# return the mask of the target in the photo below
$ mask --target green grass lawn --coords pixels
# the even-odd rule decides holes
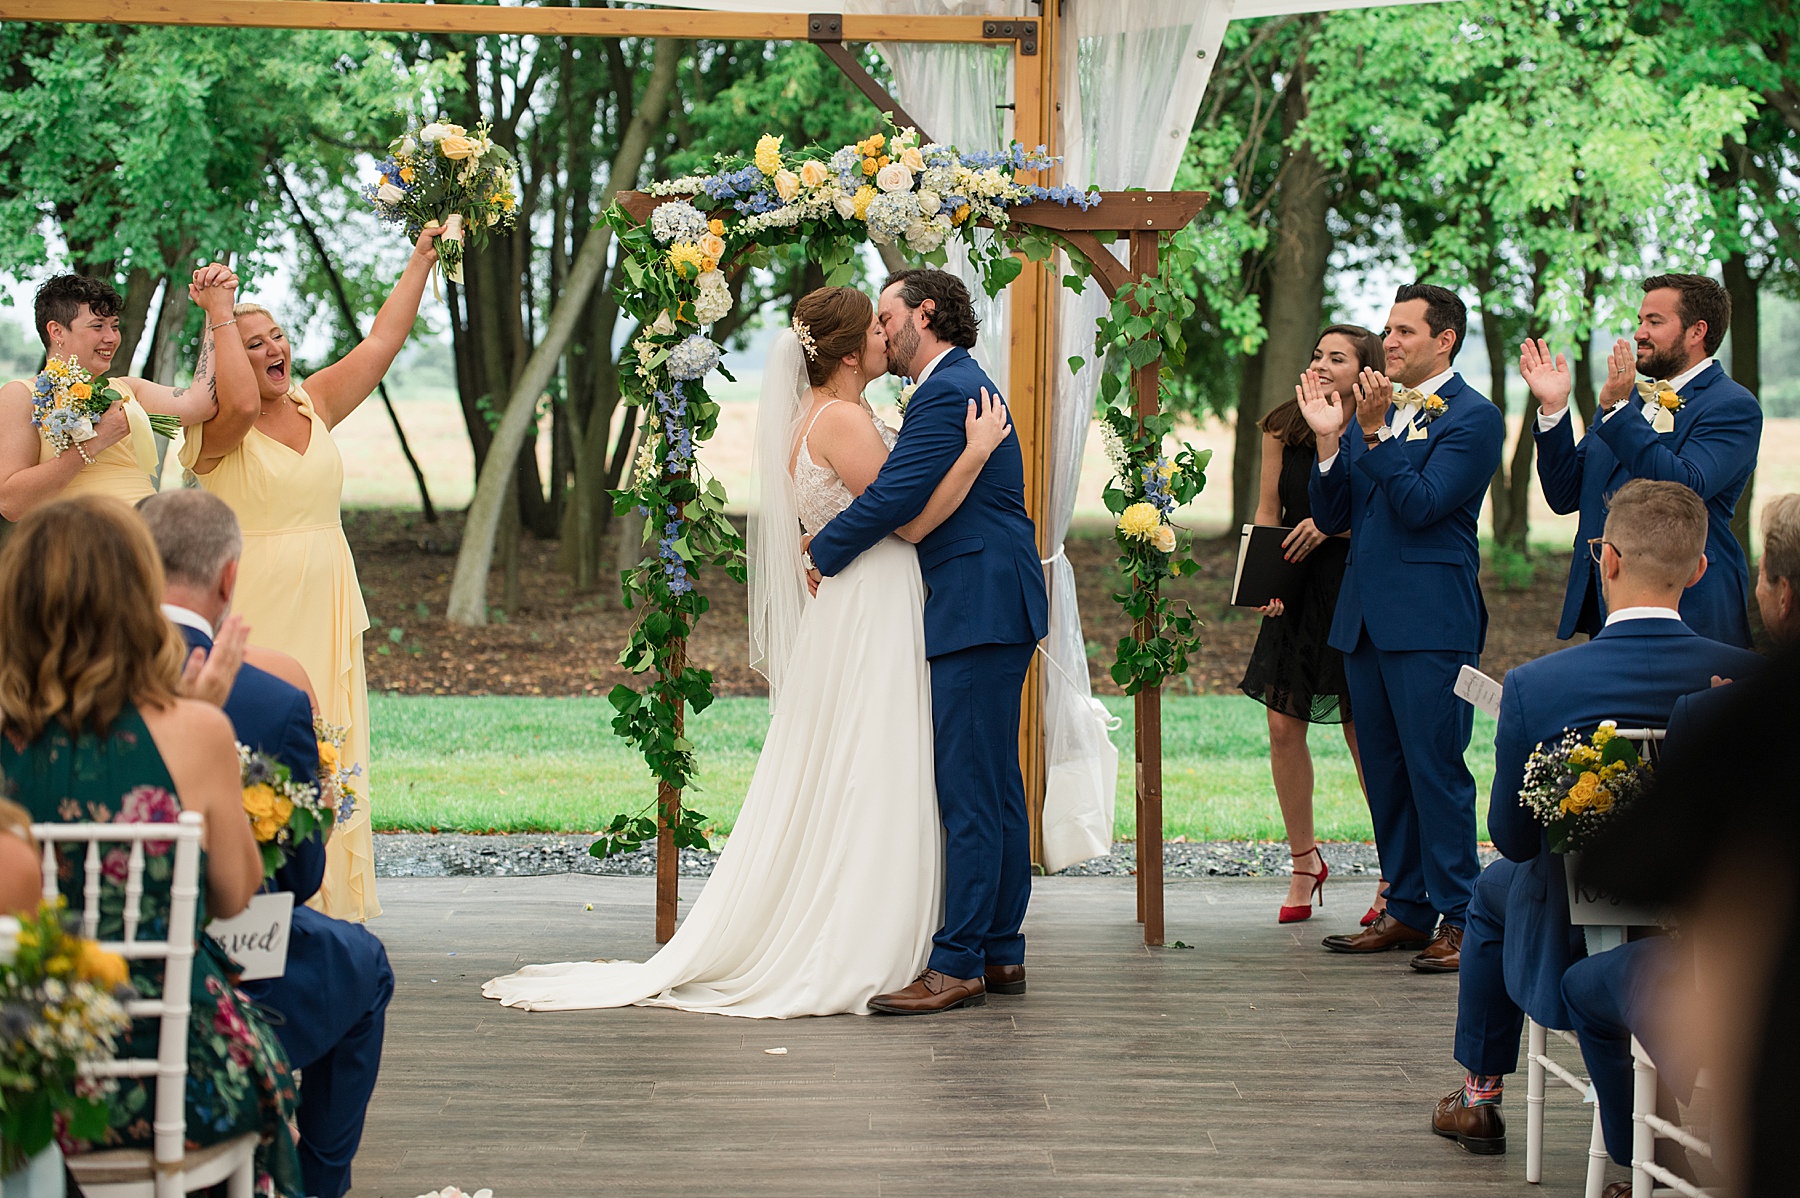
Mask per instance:
[[[371,695],[374,821],[378,830],[589,831],[618,811],[636,811],[652,802],[655,790],[645,767],[610,731],[611,705],[601,698],[429,697]],[[1193,840],[1281,839],[1284,835],[1269,776],[1264,708],[1240,696],[1169,696],[1164,698],[1165,835]],[[751,776],[767,723],[767,701],[759,698],[726,698],[686,725],[701,759],[700,787],[690,805],[707,814],[717,831],[729,832]],[[1311,740],[1317,774],[1316,822],[1321,839],[1371,840],[1371,825],[1342,739],[1336,727],[1314,727]],[[1134,835],[1131,700],[1107,698],[1107,707],[1125,723],[1112,737],[1121,750],[1115,832],[1120,839]],[[1494,721],[1478,713],[1468,761],[1477,781],[1483,840]]]

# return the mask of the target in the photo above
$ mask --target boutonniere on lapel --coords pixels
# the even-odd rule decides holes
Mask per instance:
[[[1395,402],[1403,406],[1408,404],[1416,405],[1417,409],[1408,425],[1406,441],[1425,439],[1427,426],[1447,412],[1447,402],[1436,392],[1426,395],[1407,389],[1401,389],[1396,392]]]
[[[1685,406],[1686,400],[1667,381],[1660,380],[1653,382],[1637,382],[1637,390],[1643,399],[1656,405],[1651,421],[1654,433],[1660,434],[1671,432],[1674,427],[1674,415]]]

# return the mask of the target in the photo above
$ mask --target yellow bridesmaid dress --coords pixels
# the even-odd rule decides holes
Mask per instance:
[[[324,720],[350,729],[345,751],[363,772],[354,784],[358,799],[351,819],[335,827],[328,842],[325,880],[311,904],[332,917],[361,922],[381,914],[376,894],[370,811],[368,700],[362,638],[369,621],[340,517],[343,464],[330,432],[297,382],[288,395],[311,423],[311,435],[303,454],[253,427],[241,443],[197,481],[232,507],[242,527],[244,546],[232,608],[251,624],[251,643],[290,654],[303,665],[315,690]],[[203,426],[187,429],[180,460],[190,471],[201,455]]]
[[[72,498],[84,495],[103,495],[134,505],[154,492],[152,476],[158,466],[159,454],[147,414],[126,386],[116,379],[108,381],[123,397],[123,408],[128,421],[129,434],[125,439],[92,456],[94,460],[75,475],[57,498]],[[58,454],[40,429],[40,465],[53,460]],[[29,391],[33,383],[21,379]]]

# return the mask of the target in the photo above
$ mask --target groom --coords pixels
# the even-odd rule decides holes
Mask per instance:
[[[1022,459],[1016,438],[1008,438],[992,453],[960,507],[917,546],[926,595],[923,618],[932,689],[937,794],[946,837],[945,917],[926,970],[910,987],[869,1000],[880,1014],[915,1015],[984,1004],[987,991],[1016,995],[1025,991],[1023,919],[1030,891],[1029,828],[1017,748],[1021,690],[1036,642],[1047,633],[1047,595],[1032,522],[1025,508]],[[979,326],[967,291],[956,276],[937,270],[904,270],[890,275],[879,299],[878,318],[888,340],[889,372],[916,380],[898,441],[871,486],[802,547],[808,568],[834,576],[862,552],[919,515],[935,488],[964,450],[967,401],[982,390],[999,391],[970,354]]]

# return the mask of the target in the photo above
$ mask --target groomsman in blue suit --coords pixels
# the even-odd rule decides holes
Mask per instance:
[[[1647,1016],[1653,997],[1671,985],[1692,986],[1692,960],[1681,955],[1667,936],[1636,940],[1570,966],[1562,981],[1563,998],[1598,1098],[1604,1138],[1610,1157],[1624,1166],[1631,1160],[1633,1072],[1629,1038],[1635,1033],[1678,1099],[1685,1101],[1697,1062],[1685,1059],[1656,1036],[1657,1028]],[[1800,493],[1772,497],[1763,508],[1763,550],[1755,594],[1763,624],[1777,649],[1800,643]],[[1724,709],[1739,691],[1723,682],[1742,681],[1742,675],[1719,674],[1719,684],[1679,699],[1669,719],[1664,759],[1703,754],[1726,731],[1716,723],[1729,715]]]
[[[327,856],[321,838],[302,842],[266,888],[290,891],[296,896],[284,976],[240,983],[249,998],[285,1016],[275,1029],[292,1067],[300,1071],[299,1156],[309,1198],[341,1198],[351,1187],[351,1170],[379,1069],[387,1007],[393,991],[394,978],[382,942],[362,926],[334,919],[303,905],[320,888]],[[234,514],[221,500],[202,490],[183,490],[150,496],[138,506],[157,544],[166,575],[163,611],[193,647],[211,651],[214,629],[228,611],[236,580],[242,538]],[[245,663],[224,706],[239,741],[282,762],[297,781],[314,782],[319,764],[309,695],[274,674]]]
[[[1741,677],[1759,664],[1756,654],[1697,635],[1676,610],[1682,593],[1704,577],[1707,505],[1678,483],[1634,479],[1615,493],[1604,528],[1599,575],[1610,615],[1593,640],[1520,666],[1505,676],[1496,740],[1495,772],[1488,816],[1490,835],[1504,857],[1483,870],[1469,908],[1458,997],[1455,1058],[1466,1070],[1464,1084],[1438,1102],[1431,1129],[1477,1154],[1505,1152],[1505,1129],[1500,1106],[1504,1076],[1516,1071],[1525,1015],[1550,1028],[1569,1029],[1573,1023],[1563,998],[1563,973],[1586,954],[1584,939],[1570,922],[1562,856],[1550,852],[1544,828],[1518,799],[1527,761],[1533,749],[1571,729],[1588,734],[1608,719],[1624,727],[1661,727],[1677,699],[1720,676]]]
[[[1600,416],[1577,443],[1568,410],[1573,378],[1563,355],[1552,356],[1542,340],[1521,345],[1521,373],[1540,405],[1535,434],[1539,477],[1547,502],[1557,513],[1581,512],[1558,637],[1598,633],[1607,614],[1591,551],[1604,523],[1607,498],[1631,478],[1677,481],[1695,491],[1708,506],[1707,573],[1681,600],[1682,619],[1700,635],[1747,648],[1751,643],[1747,614],[1749,582],[1745,553],[1729,527],[1738,499],[1756,466],[1763,416],[1755,396],[1728,376],[1713,356],[1728,330],[1731,314],[1730,296],[1721,285],[1697,274],[1668,274],[1646,279],[1634,346],[1621,338],[1609,356],[1606,381],[1598,396]],[[1651,381],[1634,382],[1640,372]]]
[[[1313,518],[1322,533],[1351,532],[1348,562],[1328,642],[1343,653],[1382,872],[1389,883],[1387,909],[1371,926],[1356,935],[1325,937],[1326,948],[1346,954],[1419,949],[1411,964],[1424,972],[1454,972],[1458,967],[1464,915],[1479,867],[1475,839],[1475,784],[1463,758],[1472,732],[1472,710],[1452,693],[1461,666],[1477,663],[1488,619],[1479,586],[1478,520],[1486,490],[1500,459],[1505,430],[1501,410],[1467,384],[1451,366],[1466,334],[1466,308],[1453,291],[1435,285],[1414,284],[1399,288],[1384,333],[1388,374],[1365,370],[1355,389],[1356,436],[1344,396],[1321,397],[1309,378],[1303,384],[1302,409],[1317,438],[1319,459],[1309,485]]]
[[[1030,893],[1029,825],[1017,747],[1022,685],[1037,642],[1047,633],[1047,593],[1032,520],[1025,507],[1022,457],[1015,437],[996,447],[959,508],[917,545],[927,595],[922,618],[932,686],[936,786],[945,835],[945,916],[925,972],[910,987],[869,1000],[872,1010],[891,1015],[923,1014],[985,1003],[987,993],[1022,994],[1025,990],[1023,919]],[[968,292],[956,276],[938,270],[907,270],[888,277],[877,313],[888,340],[889,372],[915,380],[899,439],[876,478],[853,503],[804,544],[808,569],[834,576],[865,550],[917,516],[966,445],[965,418],[968,401],[982,392],[1000,393],[970,353],[979,329]]]

